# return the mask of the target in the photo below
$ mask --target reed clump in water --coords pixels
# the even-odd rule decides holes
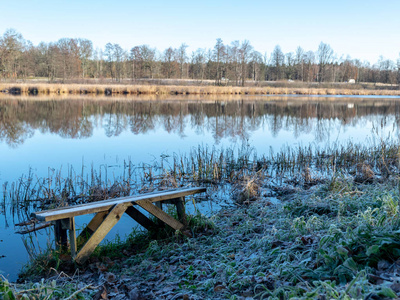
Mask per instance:
[[[336,174],[348,176],[359,182],[370,182],[381,181],[398,172],[400,147],[395,141],[386,141],[375,145],[367,146],[349,142],[345,145],[329,146],[323,148],[311,147],[286,148],[277,153],[260,156],[250,147],[219,149],[199,146],[187,154],[162,157],[159,163],[135,165],[130,161],[124,162],[120,176],[109,175],[107,166],[96,170],[92,167],[89,172],[77,172],[71,167],[66,172],[49,169],[49,176],[45,178],[38,178],[30,171],[27,176],[22,176],[17,182],[3,184],[3,211],[10,207],[11,215],[18,215],[20,219],[26,219],[33,210],[40,210],[130,195],[153,190],[196,185],[221,186],[225,185],[236,186],[237,191],[243,190],[242,196],[248,193],[249,197],[239,196],[241,203],[256,196],[257,185],[277,189],[286,182],[294,187],[309,188],[322,182]]]

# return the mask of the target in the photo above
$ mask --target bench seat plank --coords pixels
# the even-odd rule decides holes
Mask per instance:
[[[77,216],[105,211],[109,211],[114,206],[123,203],[127,203],[127,206],[131,206],[135,204],[134,202],[142,200],[147,200],[151,202],[154,202],[183,197],[207,191],[205,187],[196,187],[194,188],[186,188],[164,191],[160,191],[142,194],[126,197],[117,198],[100,201],[77,205],[32,213],[31,216],[41,221],[53,221]]]

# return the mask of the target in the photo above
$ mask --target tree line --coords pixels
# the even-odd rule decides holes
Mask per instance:
[[[400,58],[395,62],[381,56],[378,62],[372,65],[368,62],[348,57],[339,57],[328,44],[321,42],[316,51],[307,51],[299,46],[295,52],[284,53],[278,44],[269,55],[256,51],[248,40],[236,41],[226,44],[218,38],[213,49],[200,48],[190,53],[186,50],[189,46],[184,43],[178,48],[169,47],[163,51],[144,45],[135,46],[126,51],[118,44],[107,43],[104,48],[94,48],[91,40],[78,38],[63,38],[55,42],[41,42],[36,46],[24,39],[22,35],[13,29],[8,29],[0,38],[0,77],[4,80],[26,79],[39,77],[46,78],[51,82],[70,79],[110,79],[114,81],[148,79],[176,79],[211,80],[217,85],[230,85],[243,86],[250,81],[256,84],[263,81],[293,80],[307,82],[346,82],[350,81],[395,84],[400,84]]]

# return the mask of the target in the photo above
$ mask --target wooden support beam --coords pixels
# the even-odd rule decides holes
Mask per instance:
[[[21,234],[25,234],[33,232],[41,229],[46,228],[53,225],[53,223],[51,222],[44,222],[40,223],[37,223],[39,224],[34,223],[27,225],[17,225],[17,224],[14,226],[26,226],[25,229],[17,231],[14,233]]]
[[[126,213],[133,219],[138,223],[148,230],[150,230],[158,227],[157,226],[157,225],[143,214],[138,210],[132,206],[131,206],[127,208]]]
[[[162,210],[163,208],[162,202],[160,200],[159,202],[155,202],[155,206],[156,206],[160,209]]]
[[[184,226],[184,225],[166,213],[158,207],[154,205],[148,200],[139,200],[141,201],[136,201],[136,205],[137,204],[144,209],[160,220],[162,221],[171,227],[176,230],[181,230]]]
[[[76,256],[77,250],[76,231],[75,230],[75,222],[74,217],[71,217],[69,220],[69,226],[70,224],[69,233],[70,245],[71,257],[73,258]]]
[[[80,264],[87,260],[87,259],[98,245],[117,222],[118,222],[130,203],[122,203],[114,206],[100,225],[88,240],[75,257],[75,261]]]
[[[103,221],[109,212],[108,211],[104,211],[102,212],[98,212],[89,223],[81,232],[77,239],[77,246],[79,247],[85,243],[96,230],[100,225]]]
[[[186,198],[183,197],[175,199],[175,204],[177,211],[178,218],[181,223],[186,227],[188,225],[187,220],[187,218],[185,210],[185,199]]]
[[[165,223],[163,222],[161,222],[161,220],[157,218],[156,222],[158,227],[161,228],[161,229],[165,227]],[[163,210],[163,202],[159,201],[158,202],[154,202],[154,205],[161,210]]]
[[[54,231],[55,237],[55,245],[58,250],[63,250],[68,248],[68,244],[67,229],[70,227],[66,224],[65,223],[65,219],[63,219],[55,221]]]

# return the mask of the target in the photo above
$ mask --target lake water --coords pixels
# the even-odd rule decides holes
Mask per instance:
[[[13,97],[8,99],[1,96],[0,104],[0,186],[14,182],[24,174],[31,172],[38,177],[46,176],[54,170],[102,168],[107,169],[109,176],[120,175],[124,161],[130,161],[134,164],[151,163],[170,156],[186,154],[199,145],[218,148],[239,147],[243,144],[250,145],[260,155],[276,152],[285,147],[307,146],[311,144],[324,146],[328,144],[352,142],[372,143],[388,136],[399,138],[400,103],[398,98],[356,97],[347,98],[341,97],[261,97],[216,98],[212,99],[175,97],[161,100],[99,99],[88,98],[66,99],[48,99]],[[12,280],[16,279],[17,271],[29,259],[20,236],[15,234],[14,223],[18,221],[12,214],[9,202],[0,207],[0,258],[0,273]],[[129,232],[133,222],[125,219],[112,234]],[[46,241],[46,234],[37,238]]]

